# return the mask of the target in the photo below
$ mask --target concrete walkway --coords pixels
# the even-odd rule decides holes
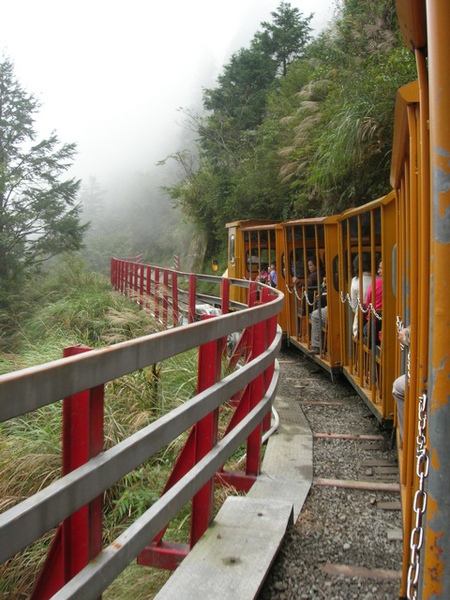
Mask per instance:
[[[228,497],[213,522],[155,598],[159,600],[252,600],[257,596],[282,542],[289,523],[297,520],[312,483],[312,432],[297,402],[278,396],[274,404],[280,419],[278,431],[269,438],[263,462],[261,475],[245,497]]]

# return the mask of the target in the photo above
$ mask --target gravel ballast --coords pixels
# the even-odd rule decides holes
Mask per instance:
[[[343,378],[333,383],[329,374],[321,370],[318,365],[296,351],[283,350],[279,356],[281,372],[278,394],[299,404],[314,434],[313,449],[314,482],[297,521],[288,531],[270,572],[258,596],[258,600],[314,600],[318,599],[337,600],[390,600],[399,598],[402,557],[400,493],[396,491],[384,491],[381,484],[398,484],[397,457],[391,442],[391,431],[380,427],[378,421],[352,387]],[[371,482],[373,489],[350,489],[345,482]],[[340,437],[334,434],[351,434],[352,438]],[[344,483],[333,485],[330,478]]]

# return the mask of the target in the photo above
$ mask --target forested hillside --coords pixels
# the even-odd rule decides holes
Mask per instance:
[[[180,181],[165,188],[171,197],[207,235],[209,253],[218,252],[225,241],[225,223],[240,218],[256,217],[277,220],[335,213],[377,197],[389,191],[389,171],[396,89],[415,78],[414,62],[400,40],[394,0],[343,0],[330,26],[313,39],[310,27],[311,14],[307,16],[283,1],[255,34],[248,47],[239,49],[223,68],[216,87],[203,92],[203,114],[185,110],[186,125],[196,133],[196,146],[170,155],[181,168],[183,175]]]

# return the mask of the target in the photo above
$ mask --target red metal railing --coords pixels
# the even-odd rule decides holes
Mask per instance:
[[[274,363],[281,340],[281,333],[276,326],[277,313],[282,309],[282,296],[267,287],[258,291],[253,282],[249,290],[250,306],[242,310],[210,318],[102,349],[91,350],[78,347],[68,349],[63,359],[0,377],[0,421],[7,420],[64,398],[63,423],[63,476],[36,494],[0,515],[0,563],[6,560],[57,525],[58,530],[42,573],[35,586],[32,598],[97,598],[135,556],[142,563],[174,568],[211,522],[213,490],[217,483],[230,481],[239,489],[249,489],[258,475],[262,432],[267,428],[278,379]],[[103,398],[103,386],[106,382],[197,347],[199,351],[197,393],[192,399],[107,451],[103,451]],[[190,429],[186,444],[178,458],[160,499],[111,545],[101,551],[101,504],[104,491],[181,434]],[[195,295],[197,277],[145,265],[121,261],[117,266],[115,286],[144,308],[149,308],[171,327],[177,314],[186,311],[195,320],[196,299],[205,302],[206,296]],[[191,498],[192,502],[190,543],[184,546],[162,538],[167,525]],[[240,359],[240,368],[222,378],[220,366],[228,336],[238,331],[243,333],[229,360],[230,366]],[[248,447],[245,472],[234,473],[223,471],[226,460],[245,440]],[[233,399],[235,410],[225,433],[219,440],[217,418],[219,406]],[[222,295],[213,301],[228,312],[229,281],[215,278]],[[181,278],[185,278],[187,290],[180,290],[175,283]],[[183,298],[179,304],[177,299],[180,292]]]

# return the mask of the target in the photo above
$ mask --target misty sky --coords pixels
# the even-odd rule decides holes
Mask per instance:
[[[169,153],[178,150],[183,118],[177,108],[200,108],[202,88],[214,86],[222,67],[239,48],[247,45],[264,20],[269,21],[281,0],[167,0],[130,0],[120,3],[115,0],[18,0],[2,4],[0,27],[0,52],[13,60],[17,77],[25,89],[35,95],[42,104],[37,121],[40,139],[55,129],[62,143],[77,143],[78,153],[74,168],[75,176],[85,179],[93,175],[101,184],[119,173],[146,172]],[[290,0],[291,7],[297,7],[304,16],[315,13],[312,25],[315,30],[321,29],[332,16],[336,0]]]

